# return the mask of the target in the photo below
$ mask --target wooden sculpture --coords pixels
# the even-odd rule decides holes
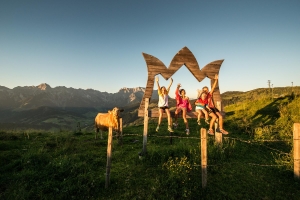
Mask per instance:
[[[196,59],[192,52],[186,47],[184,47],[174,56],[168,68],[157,58],[149,54],[143,53],[144,58],[147,64],[148,73],[148,77],[146,89],[142,100],[139,108],[138,115],[140,117],[145,117],[145,100],[148,98],[150,102],[150,100],[152,95],[155,78],[156,75],[161,74],[162,77],[167,80],[178,70],[179,70],[181,66],[185,65],[187,68],[199,82],[200,82],[207,77],[211,79],[211,85],[215,82],[214,78],[215,74],[219,74],[220,68],[224,60],[217,60],[210,63],[201,69],[200,68]],[[223,111],[221,101],[219,86],[219,80],[215,89],[213,95],[214,102],[216,107],[222,112]],[[146,109],[148,110],[147,117],[158,117],[158,109],[154,109],[150,110]],[[188,118],[196,118],[197,114],[195,112],[186,113]],[[174,116],[174,113],[171,112],[171,115]]]

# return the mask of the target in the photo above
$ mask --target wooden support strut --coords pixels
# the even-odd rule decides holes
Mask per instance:
[[[215,143],[218,145],[222,145],[223,135],[223,134],[218,131],[220,130],[219,127],[220,129],[219,124],[219,119],[216,119],[215,124]],[[220,110],[221,110],[221,102],[219,101],[217,101],[216,104],[217,109]]]
[[[146,98],[145,101],[145,105],[144,120],[144,125],[143,140],[143,149],[142,153],[144,154],[147,153],[147,143],[148,127],[148,112],[149,98]]]

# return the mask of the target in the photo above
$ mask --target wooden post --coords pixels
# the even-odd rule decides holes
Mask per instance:
[[[293,129],[293,133],[294,151],[294,177],[295,179],[299,179],[300,177],[300,123],[294,123]]]
[[[216,103],[217,105],[217,109],[221,112],[222,111],[221,107],[222,109],[221,105],[221,101],[217,101]]]
[[[119,137],[119,141],[118,141],[121,146],[123,143],[123,129],[122,118],[119,118],[119,135],[120,133]]]
[[[112,147],[112,127],[109,127],[108,139],[107,150],[107,160],[106,171],[106,175],[105,173],[106,177],[105,188],[108,188],[110,181],[110,175],[111,163]]]
[[[222,143],[222,133],[220,133],[216,131],[215,134],[215,142],[217,145],[221,145]]]
[[[218,118],[215,122],[215,143],[219,145],[222,144],[222,133],[218,132],[217,129],[218,131],[220,127],[219,126],[219,120]],[[221,101],[216,101],[216,105],[217,109],[221,112]]]
[[[148,126],[148,110],[149,102],[149,98],[145,98],[145,103],[144,118],[144,125],[143,140],[143,154],[146,154],[147,152],[147,142]]]
[[[200,133],[201,143],[200,147],[201,155],[201,160],[202,176],[202,188],[205,188],[207,184],[207,134],[206,129],[202,128],[201,129]]]

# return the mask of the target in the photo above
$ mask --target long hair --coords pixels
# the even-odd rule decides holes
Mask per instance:
[[[179,93],[181,97],[183,95],[181,94],[183,90],[184,92],[185,90],[186,89],[181,89],[180,88]]]

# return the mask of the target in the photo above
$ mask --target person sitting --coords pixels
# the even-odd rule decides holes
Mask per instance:
[[[206,86],[202,88],[203,91],[207,93],[208,104],[207,108],[208,106],[207,110],[210,116],[211,116],[211,112],[212,113],[217,116],[219,125],[220,132],[225,135],[229,134],[228,133],[223,127],[223,117],[220,112],[215,106],[213,100],[213,93],[217,83],[218,79],[218,75],[216,73],[214,80],[215,78],[215,81],[211,89],[211,91],[208,91],[208,87]],[[212,118],[210,122],[210,128],[208,132],[210,134],[214,134],[212,127],[213,124],[216,119],[214,119]]]
[[[181,85],[182,84],[178,84],[176,89],[175,91],[175,95],[177,106],[176,105],[175,116],[175,121],[174,126],[177,127],[178,125],[178,115],[182,110],[182,115],[186,128],[186,134],[188,135],[190,134],[188,122],[186,116],[187,112],[189,112],[192,110],[191,105],[189,101],[189,97],[186,96],[186,93],[184,89],[180,89]]]
[[[202,113],[203,113],[205,117],[205,121],[208,125],[209,123],[209,116],[207,110],[205,109],[208,103],[207,95],[204,91],[200,90],[198,90],[197,100],[195,102],[195,106],[196,104],[195,110],[198,114],[197,117],[197,121],[198,125],[202,125],[201,124],[200,118]]]
[[[169,132],[173,132],[173,130],[171,126],[171,117],[169,108],[168,103],[168,94],[170,90],[170,88],[173,82],[173,80],[171,77],[170,82],[170,83],[167,89],[164,86],[160,87],[159,83],[159,79],[160,78],[156,77],[156,81],[158,89],[158,93],[159,99],[158,103],[159,111],[158,126],[157,124],[156,132],[160,131],[159,130],[159,127],[161,123],[162,119],[163,112],[165,111],[167,115],[168,121],[168,130]]]

